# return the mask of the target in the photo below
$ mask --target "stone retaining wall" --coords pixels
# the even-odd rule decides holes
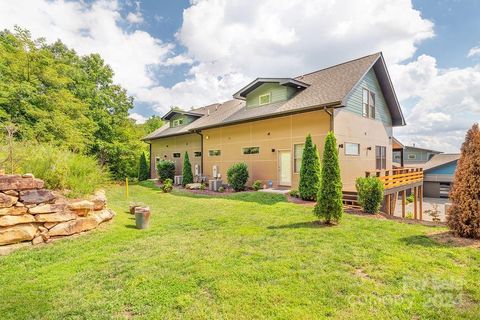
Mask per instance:
[[[104,191],[98,191],[88,199],[76,200],[68,199],[56,193],[44,188],[44,182],[30,174],[20,175],[0,175],[0,247],[5,252],[8,246],[14,247],[21,243],[27,242],[34,245],[52,241],[55,239],[76,234],[96,228],[100,224],[113,218],[114,212],[106,207],[106,199]]]

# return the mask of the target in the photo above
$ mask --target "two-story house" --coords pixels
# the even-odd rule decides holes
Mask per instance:
[[[355,178],[365,175],[365,171],[392,169],[392,128],[406,124],[381,52],[360,58],[293,78],[257,78],[234,94],[232,100],[186,111],[174,108],[164,115],[165,125],[143,139],[150,144],[152,178],[156,176],[156,164],[161,158],[175,161],[177,174],[181,174],[184,152],[188,152],[196,174],[201,174],[211,178],[220,176],[225,179],[227,170],[234,162],[246,162],[249,169],[250,181],[259,180],[274,187],[298,188],[300,167],[305,137],[310,133],[322,156],[325,137],[330,129],[337,137],[341,174],[345,191],[355,190]]]

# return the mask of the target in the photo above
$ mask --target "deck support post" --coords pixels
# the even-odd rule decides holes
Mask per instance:
[[[403,190],[402,193],[402,218],[405,218],[406,204],[406,190]]]
[[[419,219],[422,220],[423,216],[423,186],[419,186],[418,188],[419,206]]]
[[[413,188],[414,202],[414,219],[417,220],[418,218],[417,206],[417,202],[418,194],[417,187],[415,187]]]

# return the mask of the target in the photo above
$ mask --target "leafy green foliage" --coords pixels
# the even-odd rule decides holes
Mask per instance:
[[[252,189],[256,191],[260,190],[262,187],[261,182],[260,180],[256,180],[252,185]]]
[[[98,54],[80,56],[59,41],[48,45],[44,39],[33,40],[29,31],[16,27],[13,33],[7,30],[0,32],[0,122],[14,122],[18,128],[16,139],[20,141],[32,141],[42,143],[48,143],[66,148],[71,151],[95,157],[100,163],[108,168],[115,179],[138,176],[138,160],[141,153],[147,150],[147,145],[139,140],[147,133],[161,125],[161,119],[151,118],[146,124],[138,125],[128,117],[128,112],[133,106],[133,98],[128,96],[124,89],[113,83],[113,71]]]
[[[150,172],[149,167],[147,162],[146,157],[144,152],[142,152],[141,156],[140,154],[139,164],[138,175],[138,179],[139,181],[143,181],[149,179],[150,175]]]
[[[316,200],[317,195],[320,187],[320,176],[321,172],[319,155],[316,147],[312,141],[310,133],[306,138],[302,156],[302,160],[300,174],[299,191],[300,197],[304,200]]]
[[[173,161],[167,160],[160,160],[157,164],[157,172],[159,179],[159,181],[163,182],[167,179],[169,179],[173,180],[175,175],[175,164]]]
[[[218,190],[218,192],[223,193],[225,191],[224,187],[219,187]]]
[[[188,184],[193,183],[193,177],[191,164],[189,158],[188,152],[186,151],[185,153],[183,165],[182,174],[183,175],[182,182],[183,186],[187,185]]]
[[[109,179],[109,175],[107,171],[99,165],[97,161],[92,157],[76,153],[64,148],[47,144],[17,143],[15,147],[18,159],[16,171],[20,173],[33,173],[35,177],[44,180],[47,188],[52,189],[69,190],[68,196],[77,197],[92,193],[107,183]]]
[[[363,208],[364,212],[373,214],[378,212],[380,208],[384,195],[384,188],[383,184],[378,177],[361,177],[356,179],[356,186],[358,197],[359,202]]]
[[[247,181],[249,176],[247,164],[245,163],[234,163],[227,171],[227,180],[229,185],[236,191],[242,191],[245,189],[245,185]]]
[[[321,180],[320,190],[317,196],[317,203],[314,209],[314,213],[320,218],[323,218],[327,224],[331,223],[332,221],[337,222],[341,219],[343,213],[342,194],[342,185],[339,165],[337,145],[334,133],[330,131],[326,137],[322,161]]]
[[[292,189],[289,193],[290,196],[293,197],[299,198],[300,196],[300,194],[298,190]]]
[[[406,198],[406,203],[408,204],[413,203],[414,199],[414,195],[412,194],[411,194],[407,197]]]
[[[164,193],[168,193],[172,191],[173,189],[173,180],[169,178],[165,179],[161,187],[161,189]]]

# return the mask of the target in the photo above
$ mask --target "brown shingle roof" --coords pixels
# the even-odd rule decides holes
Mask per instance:
[[[171,128],[166,125],[145,137],[144,140],[151,140],[156,138],[180,134],[184,134],[190,131],[255,119],[259,119],[272,116],[293,113],[318,108],[324,106],[339,106],[344,105],[350,92],[366,73],[375,63],[381,56],[381,52],[366,56],[294,78],[295,80],[300,81],[308,85],[308,87],[300,91],[289,100],[260,107],[254,108],[245,108],[245,101],[235,99],[219,104],[214,104],[209,106],[191,110],[192,112],[203,113],[206,115],[183,127]]]
[[[460,154],[447,154],[441,153],[443,154],[438,154],[433,156],[423,167],[424,171],[440,166],[447,164],[451,162],[456,161],[460,158]]]

